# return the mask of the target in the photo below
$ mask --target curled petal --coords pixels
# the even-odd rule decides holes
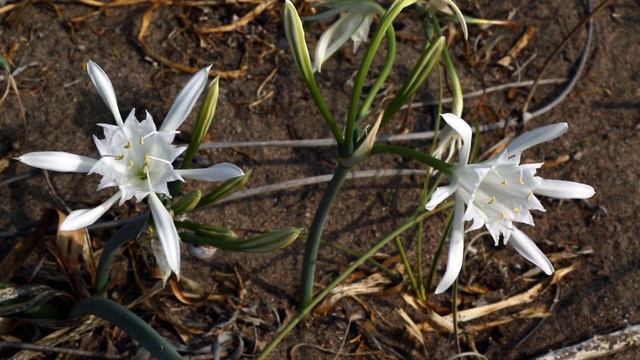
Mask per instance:
[[[244,175],[244,172],[238,167],[230,163],[220,163],[204,169],[196,169],[176,170],[176,173],[185,178],[203,181],[210,181],[208,182],[220,181],[229,179]]]
[[[99,94],[112,113],[116,122],[119,127],[123,127],[123,121],[118,108],[115,92],[111,82],[105,72],[97,64],[90,60],[87,65],[87,70],[90,77]]]
[[[508,241],[522,256],[536,265],[548,275],[551,275],[554,271],[553,265],[550,261],[531,239],[524,233],[515,227]]]
[[[190,113],[196,102],[206,85],[211,66],[199,70],[195,75],[194,75],[180,92],[166,116],[162,125],[160,131],[172,132],[176,131]]]
[[[438,187],[433,193],[429,201],[425,206],[426,210],[430,211],[432,210],[443,201],[454,193],[458,188],[458,184],[450,184],[452,185]]]
[[[461,136],[462,140],[462,146],[459,151],[459,164],[467,164],[469,159],[472,136],[472,131],[470,126],[462,119],[456,115],[451,113],[442,114],[443,119]]]
[[[553,140],[561,135],[568,129],[568,123],[558,123],[555,124],[544,126],[525,133],[518,137],[507,146],[506,152],[509,157],[515,154],[541,143]]]
[[[446,271],[436,289],[434,294],[440,294],[449,288],[457,278],[462,267],[464,255],[464,225],[463,216],[465,211],[464,208],[464,201],[457,196],[456,195],[456,200],[451,232],[451,237],[449,245],[449,250]]]
[[[175,225],[171,216],[159,199],[156,194],[152,192],[148,195],[150,207],[155,225],[165,256],[169,268],[179,277],[180,267],[180,246],[179,237]]]
[[[584,184],[575,182],[559,180],[554,180],[542,179],[540,185],[533,190],[534,194],[561,199],[585,199],[590,198],[595,194],[595,190],[591,186]]]
[[[16,159],[28,165],[42,169],[63,172],[68,172],[89,173],[97,160],[89,157],[77,155],[65,152],[33,152],[22,155]]]
[[[72,231],[86,227],[96,222],[106,211],[112,207],[117,200],[121,197],[122,193],[119,191],[104,203],[93,209],[83,209],[74,211],[69,214],[65,221],[61,224],[60,229],[64,231]]]

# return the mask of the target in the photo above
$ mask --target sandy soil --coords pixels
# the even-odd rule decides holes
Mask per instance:
[[[102,134],[96,123],[113,121],[83,69],[89,59],[101,65],[114,83],[122,112],[134,108],[140,117],[146,109],[160,122],[189,74],[161,63],[153,53],[180,65],[197,68],[210,64],[223,75],[220,100],[210,142],[329,138],[329,134],[296,72],[282,32],[279,5],[271,6],[246,26],[225,33],[197,34],[194,29],[229,24],[254,8],[256,4],[197,6],[163,5],[154,10],[143,44],[137,38],[145,15],[150,15],[150,3],[101,9],[79,2],[34,2],[1,15],[0,52],[12,61],[11,69],[24,68],[15,78],[26,113],[27,139],[16,95],[12,92],[0,106],[0,158],[8,160],[30,151],[55,150],[96,156],[91,134]],[[541,170],[542,176],[588,183],[596,187],[597,195],[588,201],[544,201],[547,212],[536,214],[536,226],[523,228],[546,253],[583,254],[554,262],[557,269],[574,264],[578,268],[528,306],[553,306],[547,319],[523,319],[466,336],[490,359],[526,358],[640,322],[637,295],[640,290],[638,213],[640,209],[638,182],[640,107],[640,3],[622,0],[614,2],[595,17],[593,44],[579,82],[568,98],[548,113],[529,122],[527,129],[562,121],[571,125],[564,137],[526,152],[524,161],[554,160],[569,154],[568,160]],[[522,73],[522,80],[535,79],[548,55],[585,15],[581,1],[551,2],[477,1],[460,3],[465,14],[504,20],[513,9],[517,32],[507,27],[470,28],[471,39],[503,37],[484,61],[474,62],[472,47],[457,37],[451,46],[465,92],[517,81],[507,70],[495,65],[527,27],[536,26],[535,37],[517,57],[520,62],[537,55]],[[419,324],[427,318],[401,299],[407,288],[382,297],[360,296],[367,310],[353,300],[298,326],[271,357],[332,358],[336,355],[308,346],[292,349],[296,344],[306,343],[338,351],[353,307],[368,319],[349,329],[348,341],[366,333],[395,350],[384,351],[390,357],[443,359],[457,352],[448,335],[425,333],[425,347],[409,335],[395,309],[402,308]],[[286,318],[297,311],[297,292],[304,242],[298,241],[286,249],[266,255],[242,255],[220,252],[209,262],[184,256],[184,276],[205,285],[218,284],[217,293],[236,292],[225,274],[235,273],[244,280],[239,305],[255,308],[268,324],[255,329],[246,321],[237,320],[236,329],[262,346],[271,340],[277,327],[270,307]],[[419,205],[423,177],[390,177],[348,181],[331,212],[325,239],[363,252],[402,223]],[[308,229],[325,186],[321,184],[250,197],[195,212],[194,219],[252,232],[294,225]],[[253,173],[249,188],[333,172],[336,165],[335,148],[233,148],[201,151],[198,161],[204,165],[228,160]],[[475,241],[460,279],[461,287],[473,285],[504,298],[533,287],[520,276],[532,267],[509,247],[495,247],[487,235]],[[53,193],[41,173],[0,187],[0,231],[10,233],[31,229],[45,209],[66,207]],[[72,209],[92,207],[111,196],[111,190],[96,192],[98,176],[49,174],[59,197]],[[346,106],[345,80],[356,70],[357,58],[345,50],[324,66],[318,82],[338,115]],[[465,102],[465,118],[487,123],[521,108],[528,90],[520,89],[511,94],[501,91]],[[391,82],[398,86],[420,52],[419,18],[406,14],[397,21],[400,55]],[[183,306],[170,296],[161,299],[202,328],[229,319],[234,307],[228,302]],[[567,78],[585,42],[582,30],[551,64],[544,78]],[[352,258],[323,246],[319,259],[318,286],[327,285]],[[392,156],[370,158],[360,169],[420,168],[419,164]],[[416,132],[432,129],[435,109],[427,107],[412,111],[406,130]],[[445,217],[430,221],[425,235],[429,243],[424,263],[430,263]],[[142,305],[135,310],[167,336],[175,338],[175,330]],[[127,216],[146,209],[145,203],[113,207],[104,220]],[[556,85],[540,87],[534,99],[533,109],[546,104],[561,88]],[[0,175],[2,181],[31,169],[11,159]],[[366,337],[346,344],[343,351],[370,351],[374,342]],[[123,252],[119,261],[125,269],[142,256],[140,250]],[[433,100],[437,82],[434,77],[415,101]],[[502,133],[494,132],[482,136],[483,151],[502,138]],[[116,353],[135,354],[135,346],[108,332],[119,340]],[[472,308],[481,295],[462,292],[462,308]],[[416,230],[407,232],[402,239],[409,251],[415,250]],[[430,301],[449,310],[450,295],[433,296]],[[628,348],[611,359],[634,359],[637,349]],[[130,271],[121,271],[122,288],[136,289],[125,280],[132,278]],[[183,125],[182,141],[187,142],[194,117]],[[308,38],[313,45],[322,27],[310,26]],[[122,301],[138,295],[116,290],[112,296]],[[396,133],[402,120],[400,115],[383,133]],[[94,240],[96,248],[103,247],[105,234],[99,232]],[[97,342],[89,350],[107,351],[108,344]],[[426,151],[429,141],[406,143]],[[3,237],[3,250],[15,242],[16,237]],[[398,251],[390,245],[383,252],[394,256]],[[186,191],[202,184],[189,183]]]

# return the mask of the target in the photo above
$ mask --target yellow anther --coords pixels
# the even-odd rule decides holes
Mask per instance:
[[[501,220],[504,220],[506,217],[506,213],[504,211],[500,211],[501,215]]]
[[[493,195],[492,197],[488,203],[490,205],[494,203],[495,203],[496,199],[495,195],[494,197]]]
[[[139,144],[142,145],[144,144],[144,139],[141,137],[139,140]]]
[[[502,180],[501,184],[502,182],[502,185],[506,186],[507,185],[507,181],[506,180]]]
[[[125,155],[123,154],[115,158],[115,160],[122,160],[123,159]]]
[[[142,171],[147,174],[148,174],[148,165],[146,162],[143,166]]]
[[[131,141],[130,141],[127,143],[128,144],[123,147],[128,150],[129,149],[130,149],[132,145]]]
[[[527,196],[526,199],[528,201],[532,198],[533,194],[531,191]]]
[[[128,168],[131,169],[133,167],[134,163],[132,160],[129,160],[129,164]]]
[[[520,214],[520,209],[516,207],[516,208],[513,209],[514,213],[516,214]]]
[[[525,185],[525,183],[521,175],[519,178],[519,181],[521,185]]]
[[[145,153],[145,164],[146,164],[150,163],[151,159],[150,160],[150,155],[147,153]]]

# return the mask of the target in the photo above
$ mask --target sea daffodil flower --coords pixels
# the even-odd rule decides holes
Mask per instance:
[[[450,185],[438,187],[426,205],[426,210],[431,210],[449,196],[455,194],[455,205],[446,271],[434,293],[441,293],[450,287],[457,277],[462,267],[464,252],[464,222],[473,220],[473,224],[465,231],[477,230],[484,225],[498,246],[501,236],[505,244],[510,243],[524,257],[536,265],[548,275],[555,272],[551,262],[525,233],[516,228],[513,223],[517,222],[534,225],[531,210],[546,211],[535,195],[540,195],[563,199],[584,199],[592,197],[596,193],[591,186],[575,182],[556,180],[549,180],[533,175],[542,164],[520,164],[521,153],[532,146],[557,138],[569,128],[565,122],[541,127],[521,135],[508,145],[506,149],[492,159],[476,164],[468,164],[472,134],[471,128],[464,120],[453,114],[443,114],[443,119],[462,137],[462,146],[459,151],[459,163],[452,168],[449,175]]]
[[[354,54],[361,43],[367,41],[371,25],[374,15],[383,15],[383,10],[376,2],[359,0],[351,1],[337,0],[339,1],[329,1],[318,5],[324,7],[335,7],[319,14],[308,17],[304,20],[317,20],[333,16],[345,12],[347,13],[339,19],[328,29],[322,34],[317,44],[314,57],[314,63],[313,67],[314,71],[320,72],[322,64],[347,42],[350,37],[354,44]]]
[[[144,120],[138,121],[135,116],[135,109],[130,112],[127,118],[123,121],[118,108],[114,89],[108,77],[98,65],[89,60],[88,73],[99,94],[114,116],[116,125],[99,124],[104,130],[105,139],[99,139],[94,135],[94,141],[101,157],[97,159],[64,152],[34,152],[23,155],[16,159],[26,164],[43,169],[64,172],[97,173],[103,176],[97,190],[113,186],[119,187],[119,191],[104,203],[93,209],[82,209],[71,212],[61,226],[61,230],[76,230],[90,225],[97,221],[116,201],[120,200],[120,205],[134,196],[138,202],[147,197],[159,239],[169,268],[178,276],[180,269],[180,244],[178,234],[171,215],[165,207],[157,194],[170,198],[167,183],[186,178],[208,181],[220,181],[243,175],[243,171],[235,165],[228,163],[217,164],[205,169],[174,169],[172,163],[186,148],[172,145],[177,129],[187,117],[207,83],[209,68],[204,68],[194,75],[180,92],[164,120],[162,126],[158,130],[149,112]]]

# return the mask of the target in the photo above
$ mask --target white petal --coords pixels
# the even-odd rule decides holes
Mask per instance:
[[[96,222],[106,211],[110,209],[121,196],[121,192],[119,191],[104,203],[93,209],[82,209],[71,212],[62,224],[61,223],[60,229],[64,231],[70,231],[80,229],[88,226]]]
[[[157,241],[152,241],[151,246],[153,253],[156,259],[156,263],[159,268],[163,289],[167,281],[171,275],[172,271],[169,267],[164,251],[161,243]]]
[[[179,278],[180,268],[180,244],[178,234],[175,225],[171,216],[167,210],[158,198],[156,194],[152,192],[148,195],[149,203],[153,217],[154,223],[169,267]]]
[[[351,36],[351,39],[354,43],[354,48],[353,52],[355,53],[360,44],[367,41],[370,29],[371,24],[373,20],[373,14],[365,14],[359,26]]]
[[[430,211],[432,210],[443,201],[454,193],[458,188],[458,184],[449,184],[451,185],[438,187],[433,193],[429,201],[425,206],[426,210]]]
[[[118,126],[123,127],[123,121],[119,112],[115,92],[111,82],[105,73],[97,64],[90,60],[87,65],[87,70],[90,77],[100,96],[111,111]]]
[[[534,194],[561,199],[584,199],[591,198],[595,193],[594,188],[588,185],[580,183],[568,181],[542,179],[540,185],[533,190]]]
[[[464,255],[464,223],[463,216],[465,211],[464,208],[464,201],[457,196],[456,195],[456,200],[451,232],[451,237],[449,245],[449,250],[446,271],[436,289],[434,294],[440,294],[449,288],[454,282],[458,276],[462,266]]]
[[[244,175],[244,172],[238,167],[230,163],[220,163],[204,169],[185,169],[175,170],[175,172],[185,178],[202,181],[207,181],[212,182],[225,180]]]
[[[517,228],[514,228],[508,241],[522,256],[536,265],[548,275],[552,274],[554,270],[552,263],[528,236]]]
[[[16,159],[28,165],[42,169],[63,172],[70,172],[89,173],[91,169],[98,160],[89,157],[77,155],[65,152],[33,152],[22,155]]]
[[[567,123],[558,123],[537,128],[523,134],[518,137],[508,145],[506,150],[508,157],[514,154],[525,150],[531,147],[544,142],[550,141],[560,136],[566,131],[568,127]]]
[[[211,66],[199,70],[188,82],[180,92],[166,116],[162,125],[159,131],[175,132],[181,124],[182,124],[189,114],[206,85]]]
[[[348,14],[335,22],[330,28],[323,32],[316,46],[314,57],[314,63],[313,70],[321,73],[321,65],[329,58],[341,47],[345,44],[353,33],[357,28],[354,25],[353,20]],[[334,40],[334,35],[338,36]]]
[[[461,136],[463,144],[459,151],[459,164],[467,164],[469,159],[471,143],[472,139],[472,131],[470,126],[462,119],[456,115],[451,113],[442,114],[443,119]]]

